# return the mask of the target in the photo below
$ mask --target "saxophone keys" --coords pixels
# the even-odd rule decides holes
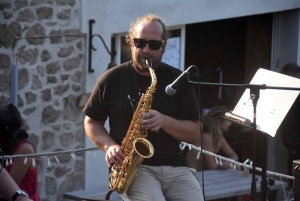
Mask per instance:
[[[143,131],[140,136],[144,138],[146,138],[148,134],[146,129],[144,133]]]

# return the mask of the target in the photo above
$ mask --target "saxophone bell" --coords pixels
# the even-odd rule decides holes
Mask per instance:
[[[112,174],[116,174],[116,178],[111,178],[110,189],[122,194],[126,193],[130,188],[137,173],[138,169],[142,163],[145,158],[149,158],[153,156],[154,152],[154,150],[153,146],[150,141],[146,139],[141,137],[142,138],[136,138],[133,142],[132,144],[133,148],[131,151],[129,155],[127,155],[123,163],[123,167],[113,167],[113,171],[117,171],[116,172]],[[127,168],[124,168],[124,164],[125,166]]]
[[[144,158],[148,158],[152,157],[154,153],[154,149],[153,146],[147,139],[143,138],[137,138],[133,141],[133,145],[135,152],[139,155]]]

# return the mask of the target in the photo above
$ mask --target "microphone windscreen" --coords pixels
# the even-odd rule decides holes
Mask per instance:
[[[170,95],[174,95],[176,93],[177,89],[174,89],[170,86],[172,85],[168,85],[165,89],[166,94]]]

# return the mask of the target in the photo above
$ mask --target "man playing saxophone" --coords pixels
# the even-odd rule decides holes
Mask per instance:
[[[203,198],[200,186],[195,176],[196,170],[190,168],[179,147],[180,141],[194,143],[200,140],[199,111],[195,94],[193,87],[185,83],[178,89],[175,95],[170,96],[165,93],[166,86],[175,80],[183,72],[161,61],[168,40],[168,30],[162,19],[155,15],[149,14],[132,23],[126,39],[131,48],[132,56],[132,61],[121,64],[108,70],[99,78],[83,111],[86,116],[84,122],[86,134],[97,147],[106,152],[106,162],[109,167],[113,165],[119,166],[123,164],[125,155],[120,147],[130,125],[138,105],[141,94],[145,94],[152,81],[146,60],[150,61],[157,79],[157,84],[153,99],[151,108],[148,112],[143,114],[138,126],[148,131],[147,139],[151,142],[154,148],[154,153],[152,157],[144,159],[130,188],[126,193],[120,195],[123,200],[134,200],[157,201],[164,200],[201,201]],[[109,135],[103,125],[108,116],[110,129]]]

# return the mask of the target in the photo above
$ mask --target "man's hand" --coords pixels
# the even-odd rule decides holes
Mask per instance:
[[[108,166],[109,167],[111,167],[113,163],[114,164],[118,166],[122,164],[125,158],[125,156],[122,151],[120,145],[113,145],[109,147],[106,152],[106,162]]]
[[[149,112],[143,115],[143,119],[140,125],[141,125],[141,128],[146,129],[151,129],[149,130],[157,132],[163,127],[163,123],[164,115],[159,112],[155,110],[150,110]]]

